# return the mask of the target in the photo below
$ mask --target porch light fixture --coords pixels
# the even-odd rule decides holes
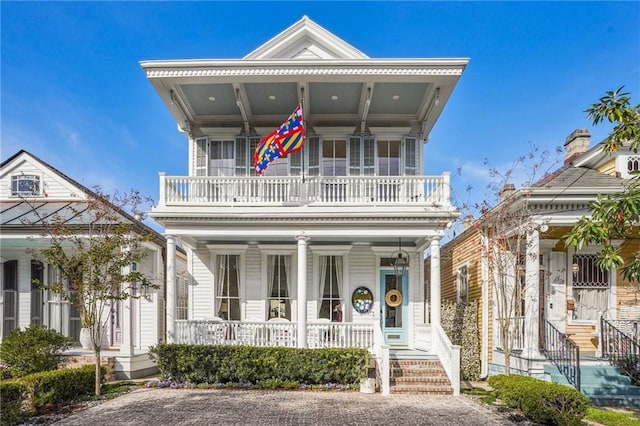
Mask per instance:
[[[398,250],[394,251],[392,254],[392,264],[394,268],[395,274],[399,277],[404,275],[409,266],[410,259],[408,253],[404,250],[402,250],[401,239],[399,237],[399,246]]]
[[[150,282],[145,279],[144,278],[140,286],[140,296],[146,300],[150,300],[151,296],[151,291],[150,286],[151,288]]]
[[[573,275],[574,280],[577,279],[577,276],[580,269],[579,265],[577,263],[573,263],[571,268]]]

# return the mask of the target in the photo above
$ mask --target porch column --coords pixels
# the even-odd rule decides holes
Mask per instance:
[[[430,291],[431,295],[430,300],[430,310],[431,314],[430,321],[431,324],[440,324],[441,320],[441,285],[440,262],[440,244],[438,239],[431,240],[430,262],[431,266],[430,277]],[[432,335],[434,332],[432,328]]]
[[[176,290],[175,286],[176,280],[176,271],[175,267],[176,263],[176,245],[174,236],[170,235],[166,235],[167,248],[166,271],[166,337],[167,343],[174,343],[176,338],[175,331],[176,305]]]
[[[530,358],[540,356],[539,347],[539,288],[540,282],[539,245],[539,234],[538,230],[532,230],[527,232],[526,246],[525,283],[524,295],[525,299],[525,315],[523,354]]]
[[[120,313],[121,327],[121,331],[120,354],[127,356],[134,354],[133,331],[132,327],[133,323],[133,318],[134,302],[136,299],[130,297],[121,301],[122,312]],[[128,282],[123,284],[124,289],[129,286]],[[126,269],[130,269],[130,267]]]
[[[297,338],[297,348],[306,348],[307,346],[307,291],[307,284],[306,280],[307,274],[307,265],[306,256],[307,242],[309,241],[309,237],[305,235],[299,235],[295,237],[298,242],[297,292],[297,319],[298,323]]]

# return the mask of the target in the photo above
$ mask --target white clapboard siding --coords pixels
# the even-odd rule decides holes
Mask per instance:
[[[264,321],[266,318],[266,311],[264,299],[266,293],[262,283],[267,281],[263,275],[266,271],[262,271],[261,258],[261,253],[257,245],[253,244],[248,247],[245,260],[245,278],[244,282],[245,288],[245,314],[244,319],[248,321]]]
[[[200,250],[198,251],[193,251],[192,260],[192,272],[193,274],[191,286],[193,290],[192,297],[193,314],[191,318],[196,319],[208,318],[215,316],[213,291],[215,275],[211,271],[213,263],[210,254],[208,250]]]
[[[345,305],[345,312],[350,313],[345,317],[348,321],[350,317],[353,322],[369,322],[373,320],[375,316],[376,309],[379,309],[379,305],[375,304],[369,313],[363,314],[357,313],[353,308],[351,301],[351,297],[355,289],[361,286],[367,287],[374,295],[375,301],[379,292],[379,285],[378,268],[376,264],[376,257],[370,247],[362,246],[354,246],[350,252],[349,257],[349,277],[345,281],[345,293],[343,297]]]

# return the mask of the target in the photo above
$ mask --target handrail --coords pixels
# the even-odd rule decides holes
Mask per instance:
[[[640,379],[640,374],[638,362],[640,355],[640,346],[637,340],[615,326],[613,322],[605,319],[601,315],[600,320],[600,347],[602,351],[602,356],[610,361],[610,364],[621,368],[622,373],[632,378],[634,382]]]
[[[437,323],[432,323],[432,329],[435,330],[433,342],[434,349],[451,383],[454,397],[460,395],[460,345],[453,345],[441,325]]]
[[[390,395],[390,370],[389,351],[389,347],[385,342],[380,323],[380,321],[374,321],[374,342],[373,351],[377,361],[380,383],[380,390],[382,395]]]
[[[565,334],[561,332],[549,322],[545,321],[545,330],[544,352],[547,357],[559,370],[567,379],[570,384],[580,391],[581,387],[580,360],[580,351],[578,346]]]

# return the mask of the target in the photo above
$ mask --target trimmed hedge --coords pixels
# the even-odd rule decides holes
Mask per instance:
[[[542,380],[527,376],[515,375],[496,375],[488,378],[488,384],[495,389],[498,398],[511,407],[521,410],[524,416],[536,423],[551,425],[581,425],[589,404],[589,399],[577,390],[569,386]]]
[[[76,400],[78,397],[93,394],[95,390],[95,365],[87,365],[79,368],[59,369],[59,370],[37,373],[26,376],[19,379],[27,388],[30,398],[32,407],[37,411],[47,405]],[[103,381],[107,370],[101,366],[101,377]]]
[[[27,398],[27,387],[22,383],[18,381],[11,381],[3,380],[0,384],[0,400],[2,401],[0,405],[0,423],[3,425],[10,425],[18,423],[23,417],[23,412],[22,407]]]
[[[162,378],[177,383],[256,383],[276,379],[286,382],[296,382],[306,384],[334,383],[345,384],[359,383],[361,378],[367,377],[370,355],[366,349],[358,348],[338,348],[304,349],[274,347],[224,346],[174,344],[161,344],[152,348],[150,352],[156,360]]]
[[[5,380],[0,383],[0,391],[2,402],[0,409],[2,424],[7,425],[15,424],[29,416],[43,412],[46,407],[57,404],[70,402],[84,397],[93,395],[95,383],[95,365],[88,365],[80,368],[71,368],[35,373],[20,378]],[[101,372],[103,380],[107,370],[101,366]]]

